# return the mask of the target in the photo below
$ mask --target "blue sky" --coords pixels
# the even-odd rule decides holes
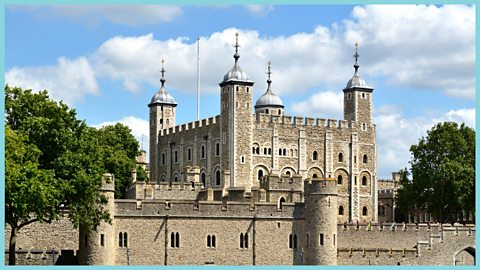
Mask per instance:
[[[217,115],[219,111],[218,84],[233,64],[234,33],[240,32],[240,65],[255,82],[254,101],[266,90],[266,68],[268,60],[272,62],[272,88],[282,99],[285,105],[286,114],[341,119],[343,104],[342,89],[353,74],[354,43],[359,42],[360,75],[374,88],[374,121],[377,126],[378,177],[389,178],[391,172],[407,166],[410,156],[408,149],[437,122],[449,120],[475,125],[475,11],[473,6],[455,6],[393,5],[373,6],[284,5],[150,6],[145,5],[119,6],[95,5],[60,6],[24,5],[20,6],[7,6],[5,13],[5,81],[11,85],[37,90],[48,89],[54,99],[64,101],[77,110],[78,116],[90,125],[98,126],[110,123],[121,122],[130,126],[140,142],[144,133],[144,148],[148,150],[148,102],[159,87],[161,59],[165,59],[166,87],[177,102],[177,125],[196,120],[196,38],[200,36],[201,52],[201,118]]]

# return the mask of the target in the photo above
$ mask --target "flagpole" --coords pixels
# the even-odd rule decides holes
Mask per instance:
[[[197,120],[200,120],[200,39],[198,36],[197,41]]]

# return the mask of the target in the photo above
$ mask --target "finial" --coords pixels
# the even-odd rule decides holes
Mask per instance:
[[[162,88],[163,87],[166,80],[164,78],[165,69],[164,68],[164,59],[161,60],[162,68],[161,70],[162,76],[160,80]]]
[[[355,70],[355,75],[358,71],[359,66],[358,63],[358,59],[360,55],[358,53],[358,44],[356,41],[355,46],[355,54],[352,56],[355,58],[355,62],[354,66]]]
[[[240,55],[238,53],[238,47],[240,47],[238,43],[238,38],[239,34],[238,32],[235,34],[236,38],[236,44],[234,45],[235,49],[235,53],[233,57],[235,58],[235,63],[237,62],[240,57]]]
[[[267,79],[268,86],[267,90],[270,90],[270,86],[272,82],[271,77],[272,72],[271,71],[271,63],[269,60],[268,65],[268,73],[267,71],[268,77],[268,81]]]

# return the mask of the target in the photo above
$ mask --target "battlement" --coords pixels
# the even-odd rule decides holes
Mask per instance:
[[[378,194],[379,198],[389,198],[394,196],[394,190],[392,189],[380,189],[379,191],[378,189]]]
[[[304,180],[304,183],[305,195],[312,194],[334,195],[338,193],[337,188],[337,184],[336,179],[332,178],[326,178],[322,179],[312,179]]]
[[[224,201],[209,201],[187,200],[140,200],[142,201],[123,199],[117,199],[115,202],[115,217],[129,216],[144,217],[155,216],[159,217],[163,216],[194,217],[215,217],[247,219],[252,218],[262,218],[285,219],[289,220],[294,219],[304,219],[304,214],[303,210],[304,203],[283,203],[280,209],[276,202],[246,202]]]
[[[218,116],[211,117],[196,121],[180,125],[166,129],[161,130],[160,132],[160,136],[163,136],[172,134],[176,134],[184,132],[187,132],[196,129],[209,126],[213,126],[217,124],[220,120],[220,115],[216,115]]]
[[[333,119],[315,118],[299,116],[273,115],[262,113],[255,113],[256,123],[277,123],[286,125],[303,126],[316,126],[329,129],[351,129],[355,127],[355,121],[339,120]]]
[[[354,224],[350,223],[348,224],[338,224],[337,231],[358,231],[359,233],[370,232],[376,232],[381,231],[402,233],[407,231],[416,232],[421,232],[438,233],[442,231],[446,233],[455,233],[457,234],[463,232],[471,234],[475,232],[475,225],[465,225],[457,224],[452,226],[451,224],[443,224],[435,223],[431,224],[425,223],[408,223],[402,224],[394,223],[372,224]]]

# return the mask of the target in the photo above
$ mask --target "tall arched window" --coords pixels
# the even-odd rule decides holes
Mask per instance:
[[[343,155],[344,154],[340,153],[338,155],[338,162],[343,162]]]
[[[343,179],[342,175],[338,175],[337,179],[337,183],[338,185],[342,185],[343,183]]]
[[[260,148],[258,147],[256,147],[256,151],[255,152],[256,154],[260,154]]]
[[[244,248],[243,233],[241,233],[240,236],[240,248]]]
[[[271,148],[268,148],[268,155],[271,155],[272,153],[272,152]]]
[[[178,161],[178,153],[175,149],[174,154],[174,162],[177,163]]]
[[[363,186],[366,186],[367,184],[367,178],[368,177],[364,176],[363,175],[362,180],[361,182]]]
[[[123,235],[123,239],[124,247],[128,247],[128,237],[127,232],[124,232]]]
[[[366,206],[365,205],[362,209],[362,214],[363,216],[367,216],[368,212],[368,210]]]
[[[180,239],[179,234],[177,231],[176,236],[176,240],[175,247],[178,248],[179,248]]]
[[[312,159],[316,161],[317,159],[318,161],[318,152],[317,151],[313,151]]]
[[[259,169],[257,175],[257,180],[261,180],[264,174],[263,170],[261,169]]]
[[[280,147],[279,152],[280,157],[282,154],[282,149]]]
[[[201,148],[201,157],[202,159],[205,158],[205,146],[202,145]]]
[[[294,234],[293,239],[293,248],[296,249],[297,247],[297,234]]]
[[[119,247],[123,247],[123,234],[121,231],[119,234]]]
[[[266,155],[267,155],[267,148],[263,148],[263,154]]]
[[[340,215],[344,215],[344,209],[342,205],[339,206],[338,214]]]
[[[218,143],[216,143],[215,150],[216,156],[219,156],[220,154],[220,144]]]
[[[220,178],[220,172],[218,169],[216,172],[216,185],[219,186],[220,186],[221,179]]]
[[[189,148],[187,150],[187,160],[190,161],[192,160],[192,150],[193,149]]]
[[[206,187],[206,174],[203,172],[202,171],[201,177],[201,181],[203,185],[203,187]]]
[[[284,197],[282,197],[284,196],[280,197],[278,204],[278,209],[283,209],[283,203],[285,203],[285,201],[286,201]]]
[[[162,165],[165,165],[165,155],[166,154],[162,153]]]
[[[286,156],[286,149],[283,149],[283,156]]]
[[[363,155],[363,163],[368,163],[368,157],[365,153],[365,155]]]

